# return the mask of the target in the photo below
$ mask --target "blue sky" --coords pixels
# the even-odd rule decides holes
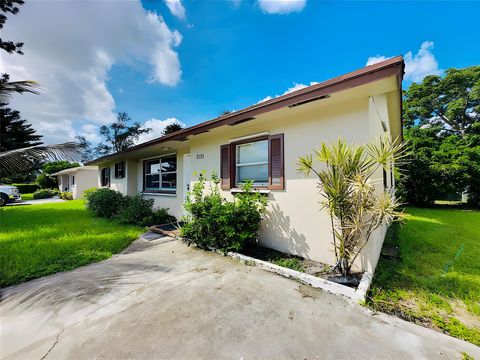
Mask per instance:
[[[394,2],[362,2],[297,0],[292,2],[279,1],[145,1],[138,3],[132,0],[132,8],[124,11],[139,14],[131,19],[116,8],[96,10],[93,4],[74,12],[79,17],[85,16],[84,24],[90,24],[93,33],[88,37],[84,28],[75,29],[76,23],[62,20],[61,26],[73,27],[64,33],[45,27],[20,34],[25,42],[25,59],[15,68],[13,59],[0,59],[0,67],[12,74],[37,76],[46,88],[43,105],[48,108],[37,123],[48,140],[54,141],[77,134],[86,134],[94,141],[97,126],[109,121],[116,111],[125,111],[135,120],[143,123],[151,119],[161,126],[165,119],[174,118],[189,126],[214,117],[223,109],[235,110],[255,103],[266,97],[279,95],[296,85],[322,81],[365,66],[369,58],[407,55],[407,75],[404,86],[428,73],[439,73],[450,67],[464,67],[480,63],[480,54],[476,49],[480,32],[474,16],[480,12],[480,2]],[[65,50],[55,58],[48,58],[50,71],[40,69],[43,50],[32,45],[47,36],[65,43]],[[29,120],[37,117],[42,95],[37,98],[25,96],[17,101],[18,108]],[[75,99],[55,100],[55,91],[63,93],[65,84],[75,82],[74,73],[82,74],[77,90],[83,100],[82,104]],[[73,6],[78,8],[79,4],[67,2],[63,7],[47,1],[45,7],[51,6],[51,22],[58,22]],[[14,28],[29,20],[33,9],[25,7],[6,29],[13,34]],[[79,44],[69,54],[83,47],[89,56],[80,55],[72,60],[65,55],[71,42]],[[70,121],[64,131],[53,125],[57,113]],[[94,14],[103,11],[113,15],[96,22]],[[145,22],[152,29],[144,30],[141,18],[156,13]],[[61,105],[71,102],[71,106],[64,110]],[[55,84],[51,78],[52,73],[59,79]],[[68,82],[60,76],[67,72]],[[132,34],[133,40],[124,40]],[[138,50],[132,42],[138,42]]]

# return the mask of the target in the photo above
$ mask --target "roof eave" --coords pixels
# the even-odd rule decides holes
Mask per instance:
[[[149,141],[132,147],[123,151],[101,157],[85,163],[88,165],[96,164],[142,148],[168,141],[186,140],[188,136],[196,135],[206,132],[213,128],[245,121],[258,115],[298,103],[352,88],[395,75],[399,81],[399,89],[401,97],[401,82],[403,78],[404,68],[404,62],[402,56],[397,56],[386,60],[314,85],[275,98],[243,109],[181,130]]]

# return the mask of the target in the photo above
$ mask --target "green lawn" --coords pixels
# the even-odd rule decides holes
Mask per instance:
[[[96,218],[84,208],[82,199],[67,202],[38,205],[27,205],[0,207],[0,287],[16,284],[32,279],[62,271],[69,270],[94,262],[106,259],[121,251],[145,229],[139,227],[119,224],[103,219]]]
[[[437,329],[480,346],[480,212],[471,210],[406,208],[407,218],[403,226],[391,226],[383,250],[393,256],[382,256],[377,268],[367,303],[371,308],[393,314],[426,326]],[[393,254],[398,246],[398,258]]]
[[[23,200],[33,200],[33,193],[29,193],[25,194],[21,194],[22,201]]]

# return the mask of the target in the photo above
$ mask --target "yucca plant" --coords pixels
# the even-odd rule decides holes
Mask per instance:
[[[312,171],[318,178],[318,186],[322,197],[321,202],[321,210],[326,209],[331,217],[333,243],[336,259],[336,263],[332,270],[339,272],[344,276],[350,275],[355,261],[362,250],[368,242],[373,232],[383,224],[401,219],[403,215],[398,209],[400,204],[393,194],[385,191],[376,189],[377,182],[374,178],[379,169],[399,164],[404,157],[404,147],[401,142],[382,139],[377,142],[359,146],[351,145],[343,140],[339,140],[334,144],[330,146],[324,143],[311,154],[298,159],[298,171],[308,176]],[[314,160],[324,165],[315,169]]]

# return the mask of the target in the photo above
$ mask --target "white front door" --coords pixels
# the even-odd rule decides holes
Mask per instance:
[[[190,186],[191,166],[191,158],[190,154],[184,154],[183,163],[183,203],[185,203],[187,195],[187,194],[190,190]],[[186,214],[185,208],[184,210],[184,214]]]

